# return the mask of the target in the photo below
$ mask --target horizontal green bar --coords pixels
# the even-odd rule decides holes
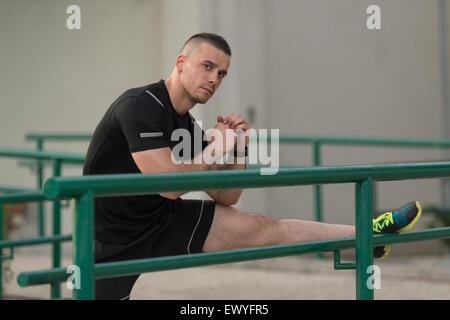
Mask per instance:
[[[92,138],[92,134],[88,133],[73,133],[68,132],[64,133],[30,133],[25,136],[26,140],[65,140],[63,141],[70,140],[88,140]]]
[[[0,185],[0,192],[21,192],[36,191],[36,189],[35,188],[11,186]]]
[[[400,234],[393,234],[373,235],[373,244],[377,245],[408,242],[429,240],[436,239],[441,239],[450,238],[450,227],[444,227],[440,228],[435,228],[423,230],[404,232]]]
[[[40,160],[36,159],[38,160],[26,160],[18,161],[18,166],[21,167],[29,167],[30,169],[34,169],[42,167],[52,167],[53,165],[53,161],[51,160]],[[64,167],[73,166],[73,167],[83,165],[83,162],[78,162],[74,163],[70,162],[71,163],[66,163],[65,162]]]
[[[13,148],[0,148],[0,156],[7,157],[23,158],[42,159],[52,159],[61,160],[62,162],[77,163],[83,163],[85,159],[85,155],[76,153],[62,152],[44,151],[23,149]]]
[[[16,192],[12,193],[0,194],[0,202],[4,203],[21,202],[35,201],[46,200],[46,196],[44,192],[40,190],[35,190],[37,191],[32,191]]]
[[[71,241],[72,239],[72,235],[59,235],[55,236],[51,236],[32,238],[25,239],[7,240],[1,240],[0,243],[0,248],[15,247],[21,246],[36,245],[44,244],[49,243],[55,243],[63,241]]]
[[[446,139],[423,139],[415,138],[411,139],[403,138],[398,138],[362,137],[358,137],[342,136],[338,137],[334,136],[314,136],[292,135],[283,134],[279,136],[280,143],[310,143],[315,142],[331,144],[350,144],[379,145],[386,146],[437,147],[450,148],[450,140]],[[26,135],[26,140],[87,140],[92,138],[92,134],[88,133],[61,133],[30,133]],[[270,140],[271,135],[268,135],[268,139]]]
[[[155,258],[124,261],[95,264],[94,269],[96,278],[104,278],[142,273],[147,272],[185,268],[209,265],[261,259],[301,254],[318,251],[332,251],[340,249],[351,248],[355,246],[355,238],[344,238],[342,239],[337,239],[281,245],[239,249],[215,252]],[[374,236],[374,245],[380,245],[386,243],[392,243],[443,238],[450,238],[450,227],[440,228],[408,232],[394,235],[378,235]],[[24,272],[18,275],[17,281],[20,286],[25,286],[66,281],[68,277],[65,267],[54,269]]]
[[[327,240],[323,241],[261,247],[231,250],[215,252],[145,259],[95,264],[94,269],[96,278],[103,278],[122,275],[137,274],[135,273],[175,269],[207,265],[227,263],[248,260],[252,260],[273,257],[278,257],[320,250],[332,250],[336,248],[345,248],[354,246],[354,239],[348,237],[347,239]],[[55,269],[23,272],[18,275],[18,284],[21,286],[43,284],[51,282],[61,282],[66,280],[68,276],[64,268]]]
[[[260,169],[207,171],[197,172],[185,172],[150,174],[127,174],[101,175],[74,177],[60,177],[48,179],[44,187],[44,191],[48,197],[53,199],[61,197],[77,197],[85,194],[88,190],[99,196],[131,195],[167,192],[194,191],[212,189],[249,188],[339,183],[349,183],[361,181],[370,177],[376,181],[387,181],[409,179],[437,178],[450,176],[450,162],[428,162],[426,163],[408,163],[369,165],[333,166],[287,168],[285,167],[279,168],[275,175],[264,175]]]
[[[443,148],[450,148],[450,140],[446,139],[413,139],[391,138],[360,137],[348,137],[340,136],[342,137],[330,136],[311,136],[289,135],[280,135],[279,140],[280,143],[309,143],[318,142],[322,144],[356,145],[365,145],[388,146],[420,147]]]

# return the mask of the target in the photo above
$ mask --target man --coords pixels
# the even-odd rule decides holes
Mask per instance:
[[[189,112],[197,103],[204,104],[212,97],[227,74],[230,63],[231,51],[226,41],[216,34],[202,33],[193,36],[186,42],[176,59],[173,71],[168,79],[139,88],[131,89],[122,94],[109,108],[96,129],[87,153],[83,174],[149,173],[244,169],[246,164],[236,160],[246,155],[241,152],[234,153],[237,157],[233,164],[207,163],[204,156],[220,152],[216,158],[234,152],[238,140],[245,138],[242,134],[226,135],[231,131],[237,133],[251,129],[246,119],[237,113],[217,117],[216,131],[222,134],[223,139],[212,139],[200,142],[201,148],[196,148],[195,140],[191,144],[191,153],[183,151],[178,160],[192,157],[194,161],[175,161],[171,150],[180,142],[172,140],[172,133],[178,129],[186,130],[195,138],[195,131],[204,133]],[[242,193],[241,189],[228,190],[205,190],[212,200],[189,200],[180,198],[183,192],[163,193],[155,195],[124,197],[97,198],[95,202],[95,261],[103,262],[215,251],[239,248],[329,239],[355,236],[354,226],[331,224],[294,219],[277,219],[255,212],[244,212],[234,207]],[[374,221],[374,232],[381,233],[403,231],[412,227],[421,215],[419,202],[413,202],[394,212],[385,213]],[[96,299],[128,299],[138,275],[96,280]],[[387,245],[375,248],[374,255],[378,258],[384,258],[391,248]]]

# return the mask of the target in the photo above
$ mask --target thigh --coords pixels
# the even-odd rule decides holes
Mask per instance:
[[[258,246],[269,245],[273,244],[273,236],[277,224],[277,220],[268,216],[259,213],[251,212],[245,212],[237,208],[216,204],[214,218],[203,248],[203,252],[208,252],[242,248]]]
[[[175,216],[170,226],[153,247],[151,251],[152,256],[161,256],[178,255],[202,252],[204,243],[212,223],[215,210],[215,202],[211,200],[180,199],[176,201],[174,211]]]

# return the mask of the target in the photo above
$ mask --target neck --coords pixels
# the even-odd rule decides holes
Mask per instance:
[[[193,103],[180,84],[180,83],[172,74],[165,82],[173,107],[177,113],[183,116],[191,109],[194,107],[195,103]]]

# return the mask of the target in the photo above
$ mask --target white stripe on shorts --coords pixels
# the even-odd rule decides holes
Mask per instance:
[[[197,223],[193,231],[188,244],[187,246],[187,250],[188,254],[191,254],[190,250],[190,246],[194,235],[199,224],[202,217],[203,208],[204,200],[202,200],[200,213],[199,216]]]

